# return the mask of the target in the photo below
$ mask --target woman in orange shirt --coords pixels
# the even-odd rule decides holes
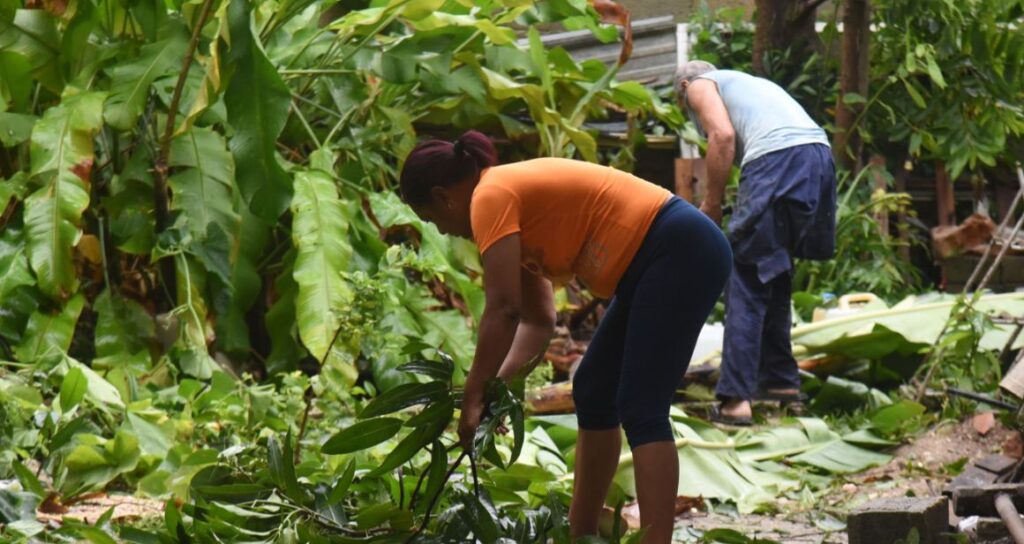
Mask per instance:
[[[473,363],[466,381],[458,432],[464,447],[470,447],[485,407],[485,383],[496,376],[506,378],[530,371],[543,353],[554,331],[555,315],[551,282],[561,283],[575,277],[599,297],[613,298],[572,381],[579,429],[570,525],[573,537],[597,534],[598,517],[619,460],[622,427],[632,450],[642,526],[647,527],[644,543],[670,543],[678,478],[678,460],[668,413],[674,392],[687,367],[699,333],[720,294],[731,269],[731,249],[717,226],[692,206],[659,187],[613,168],[568,159],[544,158],[497,166],[496,149],[486,136],[470,130],[453,143],[433,139],[418,144],[404,163],[400,183],[403,200],[424,220],[434,222],[443,233],[474,239],[481,253],[486,300]]]

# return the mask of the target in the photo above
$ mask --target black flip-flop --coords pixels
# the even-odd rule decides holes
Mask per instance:
[[[801,392],[795,393],[780,393],[767,390],[758,391],[754,396],[754,400],[765,401],[776,401],[784,404],[799,403],[805,403],[809,397],[805,394]]]
[[[739,427],[749,427],[753,425],[753,418],[749,416],[731,416],[721,413],[721,412],[718,406],[713,406],[710,411],[709,416],[710,421],[721,424]]]

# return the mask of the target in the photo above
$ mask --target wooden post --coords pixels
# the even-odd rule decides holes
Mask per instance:
[[[842,61],[840,71],[840,91],[837,98],[835,118],[835,128],[832,147],[838,167],[851,171],[855,175],[859,166],[859,153],[861,146],[861,140],[853,123],[859,117],[864,107],[863,103],[848,104],[843,98],[849,93],[855,93],[866,97],[868,92],[868,50],[870,39],[870,0],[845,0],[842,7],[843,11]]]
[[[937,222],[939,226],[956,226],[954,188],[944,164],[942,161],[936,161],[936,190]]]
[[[675,194],[682,199],[693,203],[693,192],[692,159],[676,158],[674,163],[675,183]]]
[[[675,162],[675,191],[678,196],[696,205],[702,201],[706,192],[707,169],[705,158],[677,158]]]

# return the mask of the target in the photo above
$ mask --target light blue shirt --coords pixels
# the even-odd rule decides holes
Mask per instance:
[[[697,79],[707,79],[715,82],[736,134],[736,159],[741,167],[753,160],[768,153],[800,145],[818,143],[829,145],[825,131],[815,123],[801,106],[784,90],[772,81],[733,70],[717,70],[699,75]],[[701,134],[706,135],[697,115],[691,115]]]

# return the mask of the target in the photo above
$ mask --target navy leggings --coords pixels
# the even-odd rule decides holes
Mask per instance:
[[[674,439],[668,411],[676,389],[687,368],[701,329],[723,289],[731,269],[732,253],[727,240],[715,224],[691,204],[673,196],[660,210],[623,277],[574,377],[573,392],[579,427],[588,430],[603,430],[623,427],[631,448],[651,442]]]

